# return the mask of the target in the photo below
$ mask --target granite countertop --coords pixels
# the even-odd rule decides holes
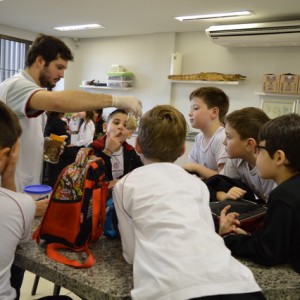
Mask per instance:
[[[115,299],[130,299],[130,292],[133,280],[132,273],[132,266],[126,263],[122,255],[121,243],[119,239],[113,239],[101,238],[98,242],[91,244],[90,248],[96,260],[95,264],[92,268],[84,269],[76,269],[51,260],[45,255],[45,247],[37,245],[35,241],[31,241],[25,244],[17,250],[16,254],[15,263],[20,266],[28,270],[70,290],[80,297],[87,299]],[[283,265],[276,267],[266,267],[258,265],[248,260],[241,259],[239,260],[251,269],[257,282],[262,289],[267,299],[278,300],[282,299],[299,300],[300,294],[300,276],[288,265]],[[74,258],[83,257],[83,255],[78,253],[69,253],[69,257]]]

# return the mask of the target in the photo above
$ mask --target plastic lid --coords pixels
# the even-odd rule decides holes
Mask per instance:
[[[51,192],[52,190],[52,188],[50,186],[46,185],[29,185],[24,188],[24,192],[31,194],[47,194]]]

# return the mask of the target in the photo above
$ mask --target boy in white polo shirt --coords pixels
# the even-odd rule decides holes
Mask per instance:
[[[225,131],[222,122],[229,108],[229,98],[224,92],[224,91],[215,87],[204,87],[194,90],[190,95],[190,111],[189,115],[191,126],[202,131],[195,137],[195,142],[191,151],[188,157],[190,162],[183,167],[191,173],[195,173],[204,179],[219,173],[223,168],[228,156],[225,149],[223,142],[225,138]]]

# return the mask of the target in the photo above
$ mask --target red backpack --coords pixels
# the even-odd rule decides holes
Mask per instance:
[[[94,258],[88,246],[91,241],[97,241],[102,235],[105,220],[107,195],[108,191],[108,183],[105,179],[105,168],[104,161],[100,158],[94,157],[92,148],[81,148],[78,153],[75,162],[66,167],[61,173],[55,184],[49,203],[48,207],[40,225],[34,233],[33,238],[39,243],[41,238],[47,242],[47,248],[46,253],[50,258],[68,265],[85,268],[90,267],[94,264]],[[70,249],[77,252],[86,252],[87,258],[85,262],[68,258],[57,250],[59,249]]]

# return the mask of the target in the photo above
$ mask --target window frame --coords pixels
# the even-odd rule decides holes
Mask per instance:
[[[1,82],[19,72],[20,69],[24,69],[25,67],[26,56],[32,42],[28,40],[10,36],[0,34],[0,82]],[[5,40],[9,42],[13,42],[17,43],[24,44],[24,46],[16,44],[12,44],[8,46],[7,52],[1,53],[4,46],[2,48],[2,41]],[[25,45],[25,50],[24,48]]]

